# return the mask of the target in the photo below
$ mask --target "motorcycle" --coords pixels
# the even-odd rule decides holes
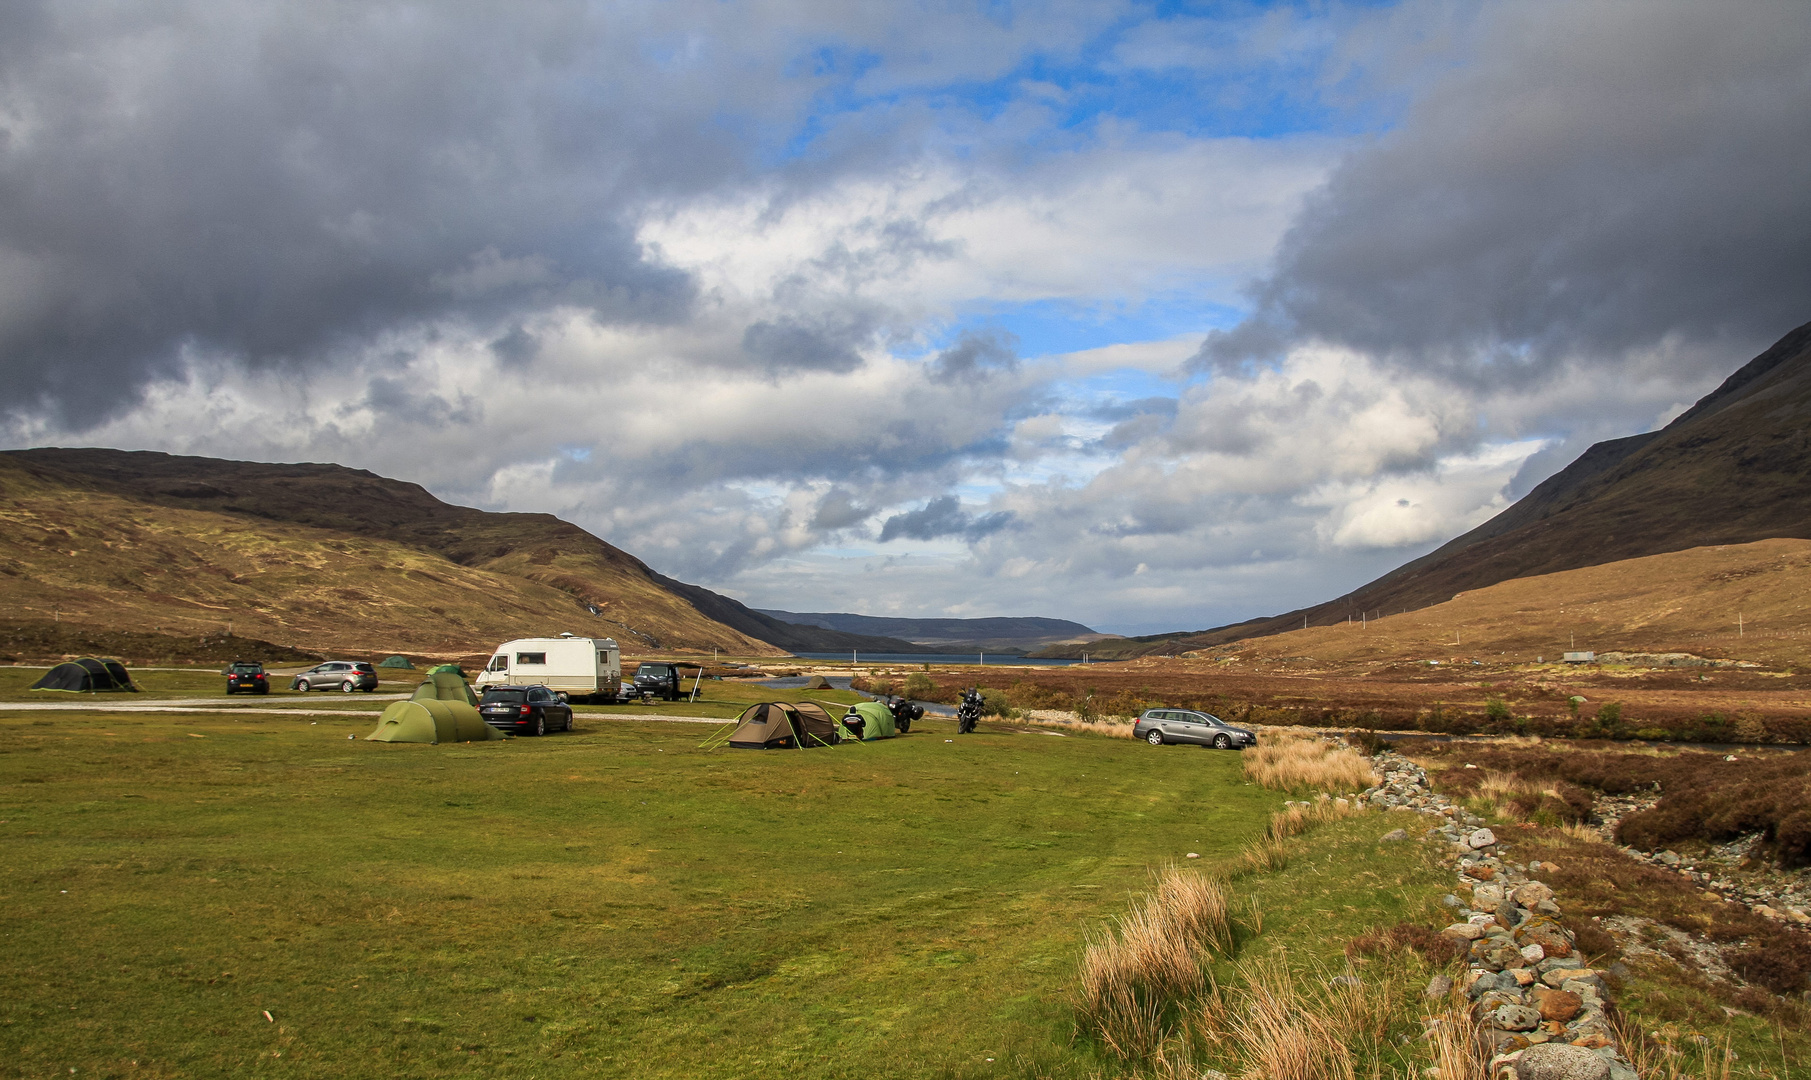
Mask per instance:
[[[957,734],[971,733],[975,731],[982,713],[983,701],[977,689],[972,688],[964,692],[957,716]]]
[[[908,733],[913,722],[921,718],[924,714],[923,708],[902,697],[891,702],[888,706],[894,717],[896,730],[901,734]]]

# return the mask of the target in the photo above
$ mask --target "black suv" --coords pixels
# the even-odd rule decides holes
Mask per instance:
[[[477,709],[484,721],[492,727],[503,731],[540,736],[549,730],[572,731],[574,711],[551,690],[541,685],[525,686],[490,686],[485,689]]]
[[[681,678],[677,664],[661,662],[643,662],[638,667],[633,677],[633,685],[636,692],[641,698],[656,697],[676,702],[681,696]]]
[[[241,691],[259,694],[268,694],[269,690],[268,678],[260,662],[252,662],[234,661],[224,672],[226,679],[226,693],[230,695]]]
[[[354,662],[334,661],[321,664],[297,674],[292,681],[290,689],[302,691],[335,689],[349,693],[355,690],[367,692],[375,690],[379,681],[373,665],[367,662]]]

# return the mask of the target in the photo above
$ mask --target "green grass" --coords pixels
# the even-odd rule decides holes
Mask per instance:
[[[1066,996],[1082,933],[1148,883],[1150,869],[1193,851],[1224,858],[1253,835],[1281,797],[1242,782],[1238,755],[1079,737],[987,732],[953,741],[943,721],[899,740],[807,752],[698,751],[704,726],[582,720],[576,735],[459,746],[367,744],[365,720],[96,714],[0,716],[0,1075],[267,1076],[1085,1076],[1111,1067],[1076,1044]]]

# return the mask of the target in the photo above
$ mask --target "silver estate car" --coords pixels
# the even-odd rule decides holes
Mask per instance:
[[[1133,734],[1155,746],[1170,743],[1187,743],[1223,749],[1240,749],[1256,744],[1256,734],[1248,730],[1231,726],[1213,715],[1196,711],[1168,708],[1147,709],[1136,721]]]

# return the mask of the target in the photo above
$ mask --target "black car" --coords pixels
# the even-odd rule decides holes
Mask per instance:
[[[331,661],[301,672],[293,678],[290,689],[301,691],[337,689],[349,693],[356,690],[367,692],[375,690],[380,680],[372,664],[364,662]]]
[[[638,667],[633,677],[633,685],[637,694],[643,698],[654,697],[675,701],[681,697],[681,678],[678,665],[661,662],[643,662]]]
[[[1172,743],[1194,744],[1222,749],[1241,749],[1256,744],[1256,734],[1248,729],[1234,727],[1212,714],[1191,710],[1167,708],[1147,709],[1134,724],[1133,737],[1157,745]]]
[[[507,732],[540,736],[551,730],[572,731],[574,711],[551,690],[541,685],[524,686],[490,686],[485,689],[477,709],[484,721],[492,727]]]
[[[234,661],[224,672],[226,679],[226,693],[229,695],[243,691],[258,694],[267,694],[269,690],[268,678],[260,662],[252,662]]]

